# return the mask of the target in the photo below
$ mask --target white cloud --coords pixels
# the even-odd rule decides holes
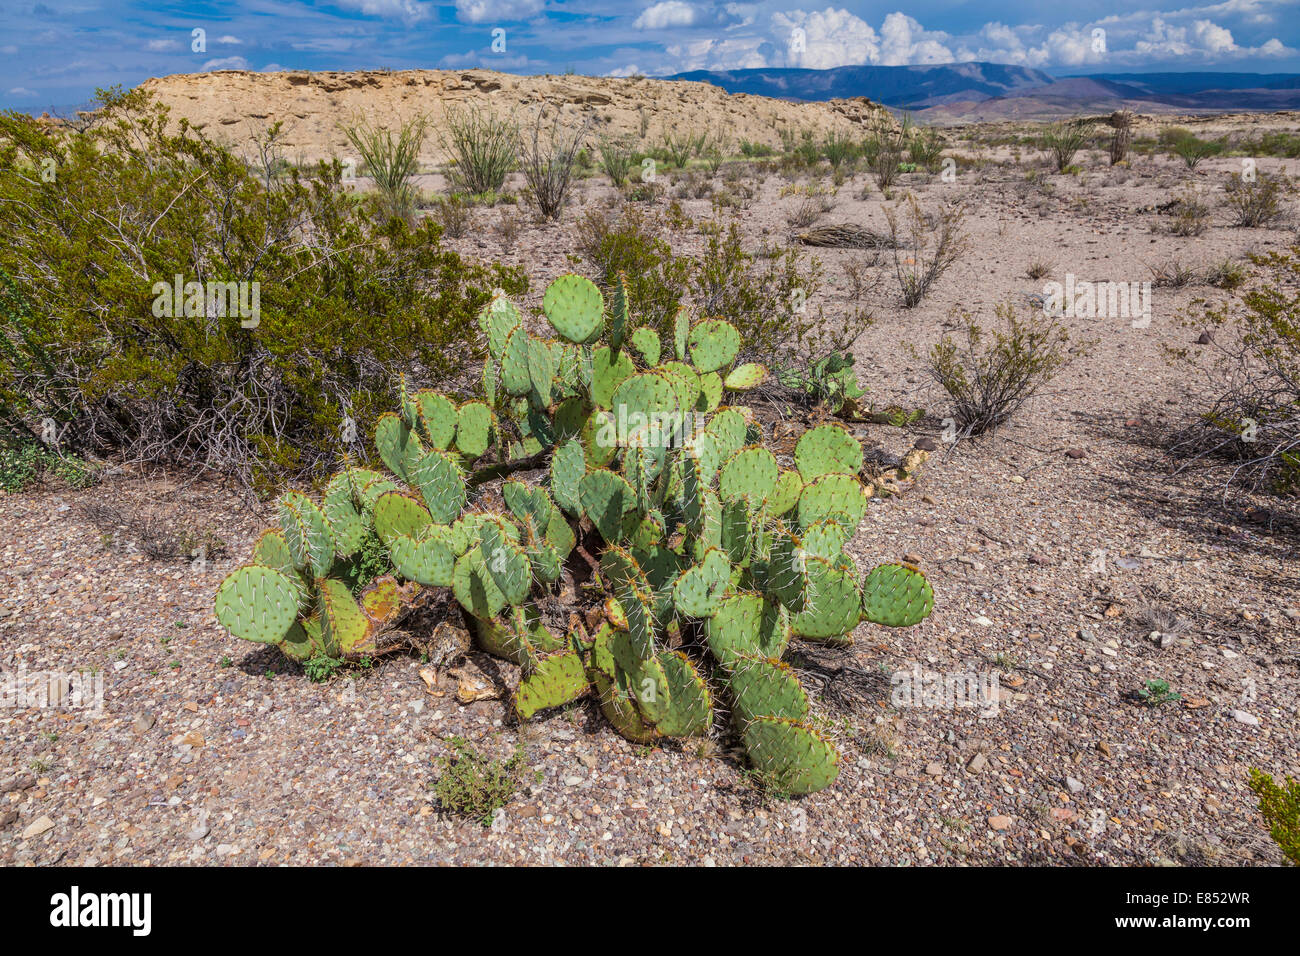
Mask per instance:
[[[610,70],[606,75],[610,77],[628,77],[642,75],[644,72],[635,64],[629,64],[623,67]]]
[[[225,45],[240,45],[243,41],[237,37],[230,35],[223,35],[216,40],[217,43]]]
[[[785,65],[817,69],[826,69],[839,66],[875,63],[879,60],[880,44],[876,31],[866,22],[844,9],[837,10],[829,7],[824,11],[808,13],[802,10],[773,14],[771,22],[776,45],[786,53]]]
[[[206,61],[201,67],[201,71],[226,70],[248,70],[249,66],[248,62],[243,56],[234,56],[223,58],[217,58]]]
[[[18,46],[10,44],[0,47],[0,53],[11,56],[18,54]]]
[[[284,67],[278,63],[273,62],[268,64],[261,68],[260,72],[266,73],[275,72],[280,72],[284,70]]]
[[[431,14],[430,5],[422,0],[335,0],[338,4],[346,9],[356,10],[366,15],[384,18],[399,19],[408,24],[414,23],[428,18]]]
[[[515,21],[525,19],[541,12],[545,4],[545,0],[456,0],[457,19],[473,23]]]
[[[170,38],[161,38],[148,41],[146,45],[146,50],[153,52],[160,52],[180,49],[181,45],[178,39]]]
[[[895,12],[886,16],[880,31],[882,41],[878,63],[885,65],[928,64],[951,63],[954,59],[953,54],[943,42],[949,39],[946,33],[927,31],[917,20],[900,12]]]
[[[657,30],[673,27],[690,26],[696,22],[696,11],[692,6],[679,0],[667,0],[657,3],[643,11],[633,24],[637,30]]]
[[[24,87],[19,86],[8,90],[9,95],[23,97],[36,96],[35,92]]]

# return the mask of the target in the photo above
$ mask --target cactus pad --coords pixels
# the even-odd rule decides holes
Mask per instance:
[[[872,570],[864,580],[862,590],[863,620],[892,627],[912,626],[925,619],[933,609],[934,597],[931,585],[919,569],[903,564],[883,564]]]
[[[689,336],[689,345],[691,360],[697,371],[701,373],[712,372],[730,365],[735,360],[740,348],[740,334],[732,324],[720,319],[712,319],[699,322],[691,330]]]
[[[235,637],[260,643],[279,643],[294,623],[298,613],[298,592],[288,576],[272,568],[255,565],[250,565],[235,571],[224,580],[217,591],[215,607],[218,621]]]
[[[808,483],[823,475],[835,473],[855,476],[863,465],[863,452],[861,444],[841,426],[827,423],[817,426],[804,433],[796,443],[794,456],[797,467],[803,480]]]
[[[830,786],[838,776],[839,755],[831,743],[812,729],[796,721],[773,717],[764,717],[748,722],[742,733],[742,739],[753,768],[763,781],[779,791],[795,795],[813,793]]]
[[[598,287],[587,278],[567,273],[554,280],[547,288],[543,298],[543,310],[548,320],[560,336],[570,342],[580,344],[588,342],[599,335],[604,326],[603,313],[604,307],[603,298]]]

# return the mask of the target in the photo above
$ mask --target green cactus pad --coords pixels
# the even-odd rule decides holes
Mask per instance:
[[[808,639],[840,641],[854,629],[860,619],[862,598],[852,574],[822,558],[807,556],[804,560],[807,579],[807,595],[803,609],[792,617],[791,626],[795,634]]]
[[[735,359],[741,344],[739,332],[730,323],[720,319],[708,319],[698,323],[690,330],[689,343],[691,360],[697,371],[703,373],[715,371],[731,364]]]
[[[748,563],[751,549],[754,517],[747,501],[743,498],[735,498],[724,503],[722,517],[722,548],[726,552],[731,563],[736,566],[743,566]]]
[[[805,530],[802,540],[803,548],[807,554],[828,559],[833,561],[838,558],[850,536],[849,529],[834,518],[815,523]]]
[[[710,419],[705,431],[716,438],[724,459],[743,448],[747,443],[747,416],[742,409],[734,407],[720,408]]]
[[[684,307],[680,307],[674,317],[673,324],[673,341],[675,358],[679,361],[686,361],[690,331],[690,320],[688,310]]]
[[[865,578],[862,588],[862,618],[867,621],[892,627],[912,626],[924,620],[932,611],[934,600],[933,589],[923,573],[917,568],[904,564],[883,564],[873,569]]]
[[[348,469],[334,476],[327,485],[322,500],[322,508],[334,542],[337,556],[345,557],[355,552],[360,546],[367,530],[366,523],[354,503],[354,477]]]
[[[346,657],[363,655],[374,651],[373,625],[342,580],[326,578],[319,581],[319,614],[323,641],[327,652]]]
[[[507,604],[506,598],[495,582],[485,563],[481,549],[474,546],[457,559],[453,573],[452,587],[458,602],[473,616],[484,620],[494,618]]]
[[[530,400],[536,409],[547,409],[552,401],[553,380],[556,372],[556,366],[552,352],[548,343],[539,339],[531,339],[528,346],[527,361],[529,380],[531,385]]]
[[[706,632],[710,653],[725,667],[739,655],[760,656],[778,658],[783,654],[791,636],[788,616],[781,606],[765,599],[762,595],[750,592],[741,592],[725,598],[714,615],[707,622]]]
[[[798,502],[803,489],[803,482],[796,470],[781,470],[773,490],[769,493],[766,503],[766,511],[773,516],[779,516],[787,514]]]
[[[804,433],[796,443],[794,455],[796,465],[803,480],[808,483],[823,475],[832,474],[856,475],[863,465],[863,451],[860,442],[839,425],[827,423],[817,426]]]
[[[619,685],[617,676],[592,667],[587,671],[602,713],[619,734],[630,741],[643,744],[652,742],[658,737],[655,729],[643,719],[631,693]]]
[[[681,574],[674,585],[674,604],[680,613],[689,617],[702,618],[711,617],[718,610],[730,584],[731,565],[725,552],[719,549],[711,549],[706,551],[701,561]]]
[[[491,300],[480,313],[479,321],[487,339],[489,354],[492,358],[500,360],[504,354],[507,341],[510,333],[521,324],[521,317],[517,309],[504,293],[498,290]]]
[[[678,400],[672,382],[664,375],[653,372],[634,374],[620,383],[611,398],[610,409],[616,423],[616,440],[620,446],[665,447],[676,431],[675,416],[678,410]]]
[[[799,498],[797,515],[800,526],[806,528],[817,522],[833,518],[855,531],[867,509],[868,495],[860,480],[851,475],[833,473],[823,475],[806,484]]]
[[[726,460],[720,469],[718,491],[723,502],[741,497],[756,508],[762,504],[775,487],[780,470],[772,452],[761,446],[751,446],[737,451]]]
[[[520,604],[527,598],[530,588],[530,564],[526,550],[507,533],[505,521],[484,521],[480,527],[480,538],[479,545],[485,565],[495,584],[509,604]]]
[[[570,439],[558,446],[552,457],[550,470],[551,491],[556,503],[568,513],[575,516],[580,513],[579,484],[586,471],[585,453],[581,442],[576,439]]]
[[[754,769],[765,784],[781,792],[794,795],[813,793],[830,786],[838,776],[839,754],[829,741],[807,726],[795,721],[778,718],[759,718],[749,722],[743,730],[742,741]]]
[[[629,298],[625,274],[620,270],[614,278],[609,315],[609,341],[612,348],[617,351],[623,347],[632,330],[631,320],[629,312]]]
[[[519,480],[509,480],[502,485],[502,496],[508,508],[521,522],[530,520],[537,529],[545,529],[550,522],[554,507],[545,488],[531,486]]]
[[[630,551],[617,545],[611,545],[602,552],[600,559],[600,572],[608,587],[616,593],[622,593],[626,588],[633,587],[643,591],[649,591],[651,586],[638,561]]]
[[[386,542],[390,559],[395,569],[402,577],[426,586],[450,587],[453,582],[454,567],[457,556],[454,546],[449,542],[442,526],[430,526],[429,533],[420,538],[397,536]]]
[[[218,621],[235,637],[260,643],[278,643],[284,638],[298,615],[298,593],[292,581],[286,574],[269,567],[250,565],[234,571],[222,582],[216,594],[215,609]]]
[[[398,414],[388,412],[381,415],[376,425],[375,442],[378,453],[386,466],[395,474],[406,480],[408,462],[416,460],[423,455],[423,445]]]
[[[666,363],[654,370],[668,378],[672,383],[678,402],[678,406],[684,413],[695,408],[700,391],[699,375],[691,366],[685,363],[673,361]]]
[[[609,409],[616,389],[637,371],[634,363],[625,350],[615,353],[605,345],[593,349],[591,362],[592,372],[590,399],[598,408]]]
[[[386,493],[380,496],[374,505],[374,517],[376,533],[386,545],[398,537],[419,537],[432,523],[432,518],[426,508],[416,498],[404,493],[395,491]]]
[[[399,486],[385,476],[378,476],[363,482],[358,489],[357,498],[363,509],[373,509],[377,501],[382,495],[392,491],[399,490]]]
[[[723,378],[716,372],[708,372],[698,376],[700,391],[695,407],[697,411],[708,413],[717,409],[721,401],[724,387]]]
[[[501,384],[508,394],[518,397],[527,395],[533,386],[529,368],[529,346],[532,338],[521,324],[509,334],[500,363],[500,378]]]
[[[661,343],[657,334],[649,328],[642,327],[634,330],[630,337],[630,343],[641,355],[645,366],[652,367],[658,365],[661,357]]]
[[[769,372],[765,366],[755,363],[749,363],[737,367],[730,372],[723,381],[724,386],[730,390],[740,391],[752,389],[760,385],[767,379]]]
[[[587,278],[572,274],[566,274],[554,280],[547,288],[543,298],[543,312],[558,334],[568,341],[577,344],[589,342],[600,334],[604,325],[604,303],[599,288]]]
[[[684,447],[699,463],[701,480],[710,485],[724,459],[723,446],[719,439],[706,431],[692,437]]]
[[[514,711],[520,720],[528,720],[540,710],[561,706],[580,698],[590,687],[580,655],[574,651],[566,651],[540,659],[535,670],[522,680],[514,696]]]
[[[470,401],[461,405],[457,411],[457,423],[455,435],[455,446],[457,451],[468,459],[473,459],[485,454],[490,444],[494,426],[494,418],[491,410],[487,404],[477,401]]]
[[[809,713],[809,701],[792,668],[776,659],[756,656],[738,655],[728,663],[727,688],[732,698],[734,716],[742,729],[749,721],[761,717],[775,717],[804,721]]]
[[[583,514],[594,524],[607,543],[616,543],[623,539],[625,532],[625,517],[636,507],[636,494],[631,485],[619,475],[603,469],[596,469],[587,473],[579,482],[579,497]]]
[[[278,645],[281,652],[294,661],[302,662],[325,652],[321,639],[319,618],[313,617],[299,621],[295,621]]]
[[[439,524],[449,524],[459,516],[466,503],[466,491],[465,476],[453,454],[432,449],[423,457],[410,475],[410,482],[419,490],[433,521]]]
[[[314,596],[311,583],[294,565],[293,559],[283,535],[279,530],[268,529],[260,535],[254,546],[251,563],[280,571],[290,582],[297,594],[299,611],[307,614],[314,606]]]
[[[421,435],[428,447],[436,449],[447,449],[451,445],[457,426],[457,409],[455,403],[445,396],[432,390],[424,389],[415,393],[412,400],[416,406]]]
[[[276,505],[282,531],[296,568],[310,572],[312,577],[324,577],[334,562],[335,547],[328,523],[323,513],[316,504],[300,492],[290,491],[283,496]]]
[[[712,726],[712,711],[710,695],[706,683],[689,659],[680,651],[666,651],[659,654],[658,660],[668,686],[668,707],[656,723],[656,730],[664,736],[681,738],[704,735]]]

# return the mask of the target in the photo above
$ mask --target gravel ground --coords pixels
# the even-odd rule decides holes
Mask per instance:
[[[1162,354],[1196,338],[1178,315],[1215,288],[1154,289],[1153,323],[1141,330],[1118,318],[1080,323],[1096,344],[995,439],[934,455],[913,488],[873,504],[851,549],[861,564],[908,555],[931,575],[938,601],[930,620],[904,632],[864,626],[850,651],[804,650],[803,666],[829,677],[816,705],[840,739],[844,768],[835,787],[802,800],[767,799],[748,783],[726,739],[649,749],[620,739],[586,702],[516,728],[496,694],[514,683],[513,669],[476,653],[458,676],[399,654],[326,684],[314,684],[272,652],[233,640],[214,621],[211,595],[268,520],[219,487],[119,472],[88,491],[49,488],[0,497],[0,668],[97,672],[105,682],[103,715],[40,708],[0,710],[0,864],[558,863],[579,864],[1278,864],[1246,783],[1248,767],[1300,776],[1296,707],[1300,685],[1294,528],[1279,500],[1223,499],[1214,475],[1169,476],[1158,444],[1195,406],[1188,372]],[[1035,258],[1085,279],[1143,281],[1146,264],[1178,257],[1195,266],[1285,244],[1289,232],[1216,226],[1196,240],[1153,231],[1160,214],[1138,211],[1164,201],[1190,174],[1162,160],[1111,173],[1094,153],[1083,177],[1051,176],[1048,194],[1012,166],[962,173],[955,184],[912,182],[926,207],[947,194],[968,201],[974,249],[916,310],[898,309],[891,262],[876,265],[875,324],[858,344],[859,369],[877,401],[926,406],[932,416],[909,432],[864,425],[866,441],[898,454],[924,433],[936,438],[942,405],[904,344],[934,342],[959,306],[987,318],[998,301],[1023,302],[1042,285],[1023,274]],[[428,790],[454,735],[501,759],[523,745],[527,769],[518,794],[490,828],[441,813]],[[85,507],[109,503],[154,516],[153,528],[211,529],[229,548],[204,564],[152,559],[93,523]],[[537,297],[550,277],[567,269],[578,207],[558,230],[527,223],[509,252],[490,228],[500,211],[480,211],[460,250],[527,265]],[[973,675],[988,694],[977,706],[891,705],[891,674]],[[769,177],[740,219],[752,241],[782,239],[793,203]],[[879,192],[857,199],[862,177],[843,187],[827,219],[885,228]],[[827,312],[847,305],[846,264],[866,253],[818,250],[828,270]],[[1130,699],[1146,679],[1166,679],[1183,699],[1153,709]],[[1191,177],[1213,195],[1234,162],[1214,159]],[[463,705],[456,695],[477,678],[487,698]],[[610,191],[590,181],[580,191],[587,207]],[[673,236],[680,249],[698,248],[698,235]],[[703,216],[708,200],[690,200],[686,212]]]

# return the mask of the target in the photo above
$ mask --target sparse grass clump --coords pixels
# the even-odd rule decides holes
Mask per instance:
[[[603,136],[598,145],[601,167],[615,187],[621,187],[628,181],[629,175],[636,161],[635,155],[630,145],[624,141]]]
[[[1168,227],[1169,234],[1182,237],[1192,237],[1201,235],[1209,228],[1211,211],[1209,207],[1194,190],[1188,189],[1178,197],[1172,212],[1173,216]]]
[[[1049,154],[1058,172],[1063,173],[1070,168],[1074,156],[1088,144],[1093,134],[1095,124],[1091,120],[1074,119],[1059,121],[1050,125],[1040,136],[1038,145],[1040,149]]]
[[[1070,361],[1068,333],[1055,318],[1038,313],[1025,320],[1018,317],[1010,306],[1002,305],[996,310],[1003,327],[985,330],[968,314],[963,315],[964,328],[959,338],[946,334],[928,353],[927,372],[952,401],[950,414],[959,439],[991,432],[1005,423]]]

